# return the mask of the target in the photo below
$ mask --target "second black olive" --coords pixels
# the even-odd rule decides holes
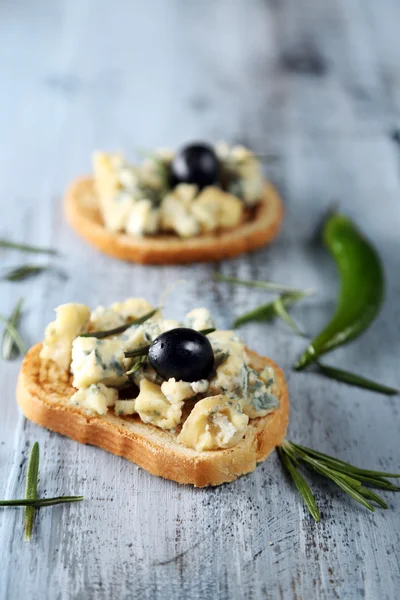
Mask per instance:
[[[172,186],[181,183],[196,184],[200,189],[207,186],[215,184],[218,180],[219,162],[217,157],[212,147],[201,143],[188,145],[181,149],[176,155],[171,166]]]
[[[174,378],[178,381],[182,380],[192,382],[207,378],[210,374],[213,368],[214,362],[214,356],[212,347],[208,338],[199,332],[188,328],[176,328],[162,334],[154,340],[150,347],[148,355],[149,363],[161,377],[165,379]]]

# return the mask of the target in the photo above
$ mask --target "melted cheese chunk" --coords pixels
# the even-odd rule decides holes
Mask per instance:
[[[243,213],[243,205],[239,198],[214,186],[210,186],[203,189],[192,204],[192,211],[204,232],[208,232],[223,227],[232,227],[237,225],[241,222]]]
[[[129,217],[126,222],[126,230],[130,235],[137,236],[142,236],[148,234],[153,234],[157,232],[159,228],[159,220],[160,216],[158,210],[153,208],[153,204],[151,200],[147,199],[141,199],[136,201],[130,210]]]
[[[180,381],[176,381],[175,378],[171,378],[167,381],[164,381],[161,386],[161,390],[170,403],[181,402],[195,395],[190,382]]]
[[[241,398],[243,391],[243,378],[245,377],[247,356],[245,350],[245,346],[232,331],[221,331],[217,330],[208,336],[213,347],[216,365],[217,365],[215,376],[210,381],[210,388],[216,392],[229,393],[230,397],[237,398]]]
[[[153,307],[148,301],[143,298],[130,298],[124,301],[112,304],[111,309],[120,315],[126,320],[139,318],[152,311]]]
[[[79,335],[88,332],[90,312],[86,305],[74,303],[60,305],[56,310],[56,320],[50,323],[45,330],[45,337],[40,355],[40,359],[46,359],[54,361],[62,371],[66,371],[70,369],[72,345],[74,339]]]
[[[245,434],[249,418],[241,412],[241,405],[230,400],[225,396],[221,394],[198,401],[185,422],[177,439],[179,443],[195,449],[200,452],[206,450],[214,450],[220,448],[228,448],[238,444]]]
[[[215,323],[213,319],[209,310],[205,308],[198,308],[193,310],[186,314],[185,319],[187,326],[194,329],[198,331],[204,329],[215,328]]]
[[[128,218],[135,203],[135,195],[137,180],[135,169],[127,165],[122,155],[117,153],[111,154],[96,152],[93,157],[93,162],[95,185],[100,204],[103,219],[107,229],[115,232],[124,230]],[[128,183],[128,187],[124,186]]]
[[[96,331],[103,331],[115,328],[126,323],[127,322],[141,317],[150,312],[153,308],[151,304],[142,298],[131,298],[121,302],[117,302],[108,307],[99,306],[92,312],[90,318],[91,330]]]
[[[135,409],[143,422],[152,424],[164,429],[173,429],[178,425],[181,419],[183,402],[175,402],[171,403],[162,392],[160,386],[143,378],[140,383],[140,391],[138,396],[135,401]]]
[[[79,337],[74,340],[72,347],[72,354],[71,371],[74,375],[73,386],[77,388],[87,387],[92,384],[97,383],[102,383],[112,386],[117,386],[122,384],[127,379],[123,376],[130,362],[125,359],[124,353],[124,349],[119,339],[99,339],[88,337]]]
[[[119,314],[112,309],[101,306],[99,306],[91,313],[90,317],[91,331],[103,331],[115,328],[125,323],[125,319]]]
[[[108,407],[113,406],[116,402],[118,397],[118,393],[116,389],[106,387],[106,386],[100,383],[98,384],[93,384],[86,388],[80,389],[71,397],[70,402],[73,404],[81,406],[92,412],[103,415],[107,413]]]
[[[116,415],[119,416],[133,415],[136,411],[135,407],[136,401],[135,399],[132,399],[128,400],[117,400],[114,407]]]
[[[197,186],[187,186],[186,184],[179,184],[173,191],[166,195],[160,207],[161,213],[161,225],[163,230],[172,230],[180,236],[185,238],[194,236],[200,233],[200,228],[196,217],[192,214],[191,201],[189,197],[188,187],[193,193],[197,190]],[[185,191],[183,194],[183,188]],[[186,187],[182,188],[183,185]]]

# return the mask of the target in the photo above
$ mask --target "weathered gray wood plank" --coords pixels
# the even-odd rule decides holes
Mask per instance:
[[[214,271],[249,277],[265,277],[318,290],[318,296],[296,309],[295,316],[313,333],[330,315],[337,287],[335,269],[324,253],[309,244],[314,227],[332,200],[337,198],[378,246],[387,271],[387,302],[379,318],[362,340],[337,351],[330,361],[399,386],[399,260],[400,196],[398,148],[391,138],[399,118],[398,3],[349,0],[192,1],[72,2],[1,3],[0,7],[0,66],[2,77],[0,104],[0,198],[3,215],[0,234],[59,248],[70,279],[63,284],[49,275],[25,284],[1,283],[0,312],[9,312],[19,294],[26,297],[24,336],[31,344],[39,340],[56,304],[76,299],[94,306],[131,295],[142,295],[156,303],[165,287],[184,278],[167,302],[167,313],[177,317],[197,303],[212,308],[221,327],[228,327],[234,315],[265,300],[263,293],[213,283]],[[84,493],[83,505],[44,509],[37,520],[31,545],[23,544],[21,510],[4,510],[0,515],[0,537],[3,556],[0,567],[0,599],[160,598],[300,599],[305,598],[397,598],[400,579],[398,552],[400,534],[399,497],[387,496],[391,509],[371,515],[322,482],[315,490],[325,518],[319,526],[310,520],[274,456],[251,475],[216,490],[195,490],[157,479],[117,457],[75,443],[25,422],[13,403],[19,363],[0,363],[2,383],[0,431],[0,496],[14,497],[23,493],[27,448],[36,439],[41,443],[41,494]],[[69,230],[62,217],[61,197],[67,181],[90,168],[90,154],[94,148],[123,148],[133,157],[137,148],[177,144],[192,138],[240,140],[259,151],[276,155],[267,172],[283,192],[287,212],[282,234],[270,249],[222,264],[181,267],[145,267],[119,263],[90,249]],[[273,326],[246,326],[241,335],[252,347],[275,358],[286,369],[292,401],[290,437],[362,465],[399,471],[399,405],[397,399],[388,399],[306,374],[293,373],[289,368],[304,344],[279,323]],[[16,253],[0,252],[1,266],[26,261]]]

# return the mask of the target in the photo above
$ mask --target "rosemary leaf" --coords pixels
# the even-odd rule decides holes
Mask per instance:
[[[385,509],[389,508],[388,507],[388,504],[377,494],[370,490],[366,488],[362,488],[362,492],[365,497],[368,498],[373,501],[381,507]]]
[[[282,284],[278,284],[273,282],[268,281],[252,280],[245,280],[223,275],[215,272],[214,277],[215,281],[231,283],[252,287],[261,288],[270,292],[292,292],[296,293],[301,290]],[[311,289],[308,293],[311,294],[312,293]]]
[[[156,314],[161,308],[156,308],[141,317],[127,323],[118,327],[108,330],[100,331],[96,331],[82,334],[78,337],[93,337],[98,339],[102,339],[112,335],[116,335],[120,334],[124,332],[132,326],[138,325],[142,324]]]
[[[61,496],[57,497],[36,499],[26,499],[6,500],[0,501],[0,507],[15,506],[21,506],[38,508],[56,505],[66,503],[72,503],[81,501],[85,500],[83,496]]]
[[[362,493],[349,484],[345,479],[336,475],[332,472],[329,477],[336,484],[355,500],[368,509],[373,512],[375,511],[373,506],[362,494]]]
[[[376,477],[376,478],[365,476],[349,470],[345,467],[338,465],[329,465],[329,461],[321,461],[326,465],[331,467],[337,472],[342,473],[346,475],[350,475],[352,479],[360,482],[371,487],[383,489],[390,491],[400,491],[400,487],[393,484],[385,479]]]
[[[13,336],[7,327],[5,327],[2,340],[1,353],[3,360],[10,360],[14,357],[18,356],[21,352],[19,347],[15,341]],[[22,310],[23,300],[24,299],[20,298],[15,307],[8,320],[8,322],[17,332],[20,321]]]
[[[55,249],[49,248],[44,248],[26,244],[13,242],[2,238],[0,240],[0,248],[7,249],[13,249],[18,250],[23,252],[32,253],[53,255],[57,255],[59,253]]]
[[[303,298],[310,295],[311,291],[305,290],[304,291],[288,292],[283,293],[276,300],[262,305],[236,318],[232,326],[236,328],[250,321],[269,321],[278,316],[280,317],[293,328],[295,329],[296,333],[303,335],[297,327],[290,316],[287,312],[286,308],[294,304]]]
[[[26,354],[26,350],[25,345],[18,331],[9,318],[5,317],[4,315],[0,314],[0,322],[4,324],[5,330],[13,340],[18,348],[21,354],[24,355]]]
[[[125,357],[128,358],[134,357],[147,355],[149,351],[150,347],[150,345],[146,345],[124,353]]]
[[[305,479],[296,468],[289,455],[285,451],[283,446],[278,447],[278,453],[283,464],[291,476],[295,485],[302,497],[311,515],[316,522],[320,522],[320,514],[313,495]]]
[[[397,491],[400,489],[383,478],[386,477],[399,477],[399,475],[381,472],[359,469],[350,464],[325,454],[289,441],[285,439],[281,446],[278,448],[279,454],[286,454],[293,466],[294,460],[313,470],[332,481],[352,498],[371,511],[375,510],[370,501],[374,502],[379,506],[383,508],[387,508],[386,502],[374,492],[363,485],[374,487],[380,487],[389,491]]]
[[[317,365],[321,373],[330,378],[339,381],[344,382],[350,385],[373,391],[387,395],[396,395],[400,393],[400,390],[382,384],[345,370],[333,367],[317,362]]]
[[[37,496],[37,489],[39,466],[39,446],[38,442],[35,442],[32,447],[29,459],[26,478],[25,499],[28,500],[36,500]],[[24,538],[26,542],[30,541],[32,530],[35,510],[34,506],[26,506],[24,513]]]
[[[275,313],[279,316],[297,335],[304,336],[305,334],[298,327],[292,318],[287,311],[284,304],[281,296],[274,301]]]
[[[140,370],[140,369],[146,361],[147,359],[146,355],[142,356],[141,356],[125,374],[127,377],[131,378],[136,372]]]
[[[320,474],[326,477],[335,483],[339,487],[354,499],[365,507],[374,512],[374,508],[371,504],[362,494],[362,487],[360,482],[344,474],[337,472],[330,468],[318,463],[318,461],[304,457],[303,459],[307,465]]]
[[[276,311],[275,307],[274,302],[271,302],[260,305],[260,306],[237,317],[233,323],[233,328],[237,328],[248,322],[253,321],[269,321],[273,319],[276,315]]]
[[[207,329],[199,330],[199,334],[200,333],[206,336],[212,333],[217,330],[214,328],[209,328]]]
[[[321,452],[315,450],[301,445],[293,442],[288,442],[286,439],[285,443],[289,443],[295,450],[297,448],[310,455],[321,459],[330,461],[346,467],[349,472],[351,471],[358,474],[372,477],[376,477],[380,478],[384,477],[395,478],[400,478],[400,473],[386,473],[386,472],[363,469],[354,466],[349,463]]]
[[[68,279],[66,273],[60,269],[54,267],[50,265],[41,265],[28,264],[14,267],[5,272],[0,278],[1,279],[12,282],[21,281],[34,277],[46,271],[53,272],[62,279],[64,280]]]

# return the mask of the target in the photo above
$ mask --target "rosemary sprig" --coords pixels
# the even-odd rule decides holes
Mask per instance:
[[[38,442],[35,442],[32,447],[29,459],[26,478],[25,500],[36,500],[37,496],[37,489],[39,466],[39,446]],[[24,537],[25,541],[30,541],[33,526],[35,507],[33,506],[26,506],[24,513]]]
[[[400,393],[400,389],[393,388],[348,371],[317,362],[316,364],[320,372],[324,375],[332,379],[346,383],[350,385],[377,392],[387,395],[396,395]]]
[[[0,279],[12,282],[21,281],[34,277],[44,272],[53,272],[59,277],[64,280],[66,280],[67,276],[65,272],[60,269],[56,268],[51,265],[44,265],[26,264],[11,268],[1,275]]]
[[[117,335],[124,332],[132,326],[142,324],[156,314],[161,308],[157,308],[139,318],[134,320],[115,328],[109,330],[89,332],[89,333],[82,334],[78,337],[93,337],[98,339],[102,339],[108,337],[112,335]]]
[[[144,355],[139,357],[139,358],[133,365],[125,374],[128,378],[132,378],[132,377],[136,372],[140,370],[147,360],[146,355]]]
[[[293,330],[296,335],[305,336],[305,334],[297,325],[293,319],[288,312],[284,303],[281,296],[279,296],[274,303],[276,314]],[[298,299],[307,295],[303,293]]]
[[[386,477],[399,478],[400,474],[390,473],[361,469],[339,459],[289,441],[285,440],[277,450],[284,466],[292,478],[305,503],[314,519],[318,522],[320,518],[313,495],[306,481],[299,470],[302,465],[329,479],[359,503],[373,512],[375,509],[372,502],[383,508],[388,508],[387,503],[368,487],[387,489],[387,491],[400,491],[400,487],[394,485],[386,479]]]
[[[290,442],[291,445],[300,450],[309,454],[310,455],[320,459],[324,462],[333,464],[336,468],[337,466],[341,466],[345,469],[350,472],[359,474],[361,476],[382,478],[386,477],[395,478],[400,478],[400,473],[388,473],[380,471],[368,470],[356,467],[350,463],[315,450],[301,445],[293,442]]]
[[[30,541],[32,531],[35,509],[51,506],[64,503],[72,503],[81,501],[85,498],[82,496],[62,496],[47,498],[37,498],[37,487],[39,468],[39,445],[36,441],[32,447],[28,463],[26,479],[25,498],[21,499],[3,500],[0,501],[0,507],[25,507],[24,514],[24,537],[25,541]]]
[[[1,355],[4,360],[11,360],[14,356],[18,356],[21,352],[21,348],[15,340],[13,335],[10,331],[9,324],[18,334],[18,328],[20,321],[22,311],[23,299],[21,298],[17,303],[6,323],[3,335],[1,349]],[[24,345],[22,342],[23,353],[25,353]],[[19,333],[18,336],[20,338]],[[22,339],[20,339],[21,343]]]
[[[59,253],[55,249],[49,248],[44,248],[32,245],[21,243],[13,242],[7,239],[1,238],[0,241],[0,248],[9,249],[13,249],[18,250],[23,252],[32,253],[53,255],[57,255]]]
[[[312,294],[313,292],[309,290],[303,290],[305,291],[287,292],[283,293],[273,301],[262,305],[236,318],[233,324],[233,327],[238,327],[250,321],[270,321],[277,317],[279,317],[286,323],[299,335],[304,335],[304,333],[300,330],[287,311],[287,307],[291,306],[303,298]]]
[[[21,354],[26,354],[26,350],[25,345],[18,331],[15,326],[10,319],[1,314],[0,315],[0,322],[4,324],[5,330],[13,340],[15,344],[18,348]],[[4,342],[4,337],[3,340]]]
[[[212,333],[217,330],[214,328],[205,328],[207,329],[199,330],[199,333],[201,333],[206,336]]]
[[[124,354],[126,358],[130,358],[142,356],[146,356],[148,354],[150,347],[150,345],[144,345],[146,346],[139,347],[133,350],[125,352]]]
[[[249,287],[254,287],[263,289],[270,292],[290,292],[295,293],[301,291],[295,288],[289,286],[268,281],[238,279],[238,278],[223,275],[219,273],[214,273],[214,280],[222,282],[238,284],[243,285]],[[311,290],[307,293],[313,293]]]
[[[305,479],[297,469],[289,454],[284,451],[282,447],[278,447],[278,454],[284,466],[291,476],[295,485],[302,496],[311,514],[316,522],[320,522],[320,513],[313,495]]]
[[[61,496],[57,497],[46,498],[36,499],[27,499],[5,500],[0,501],[0,507],[30,507],[39,508],[57,505],[59,504],[79,502],[84,500],[84,496]]]

